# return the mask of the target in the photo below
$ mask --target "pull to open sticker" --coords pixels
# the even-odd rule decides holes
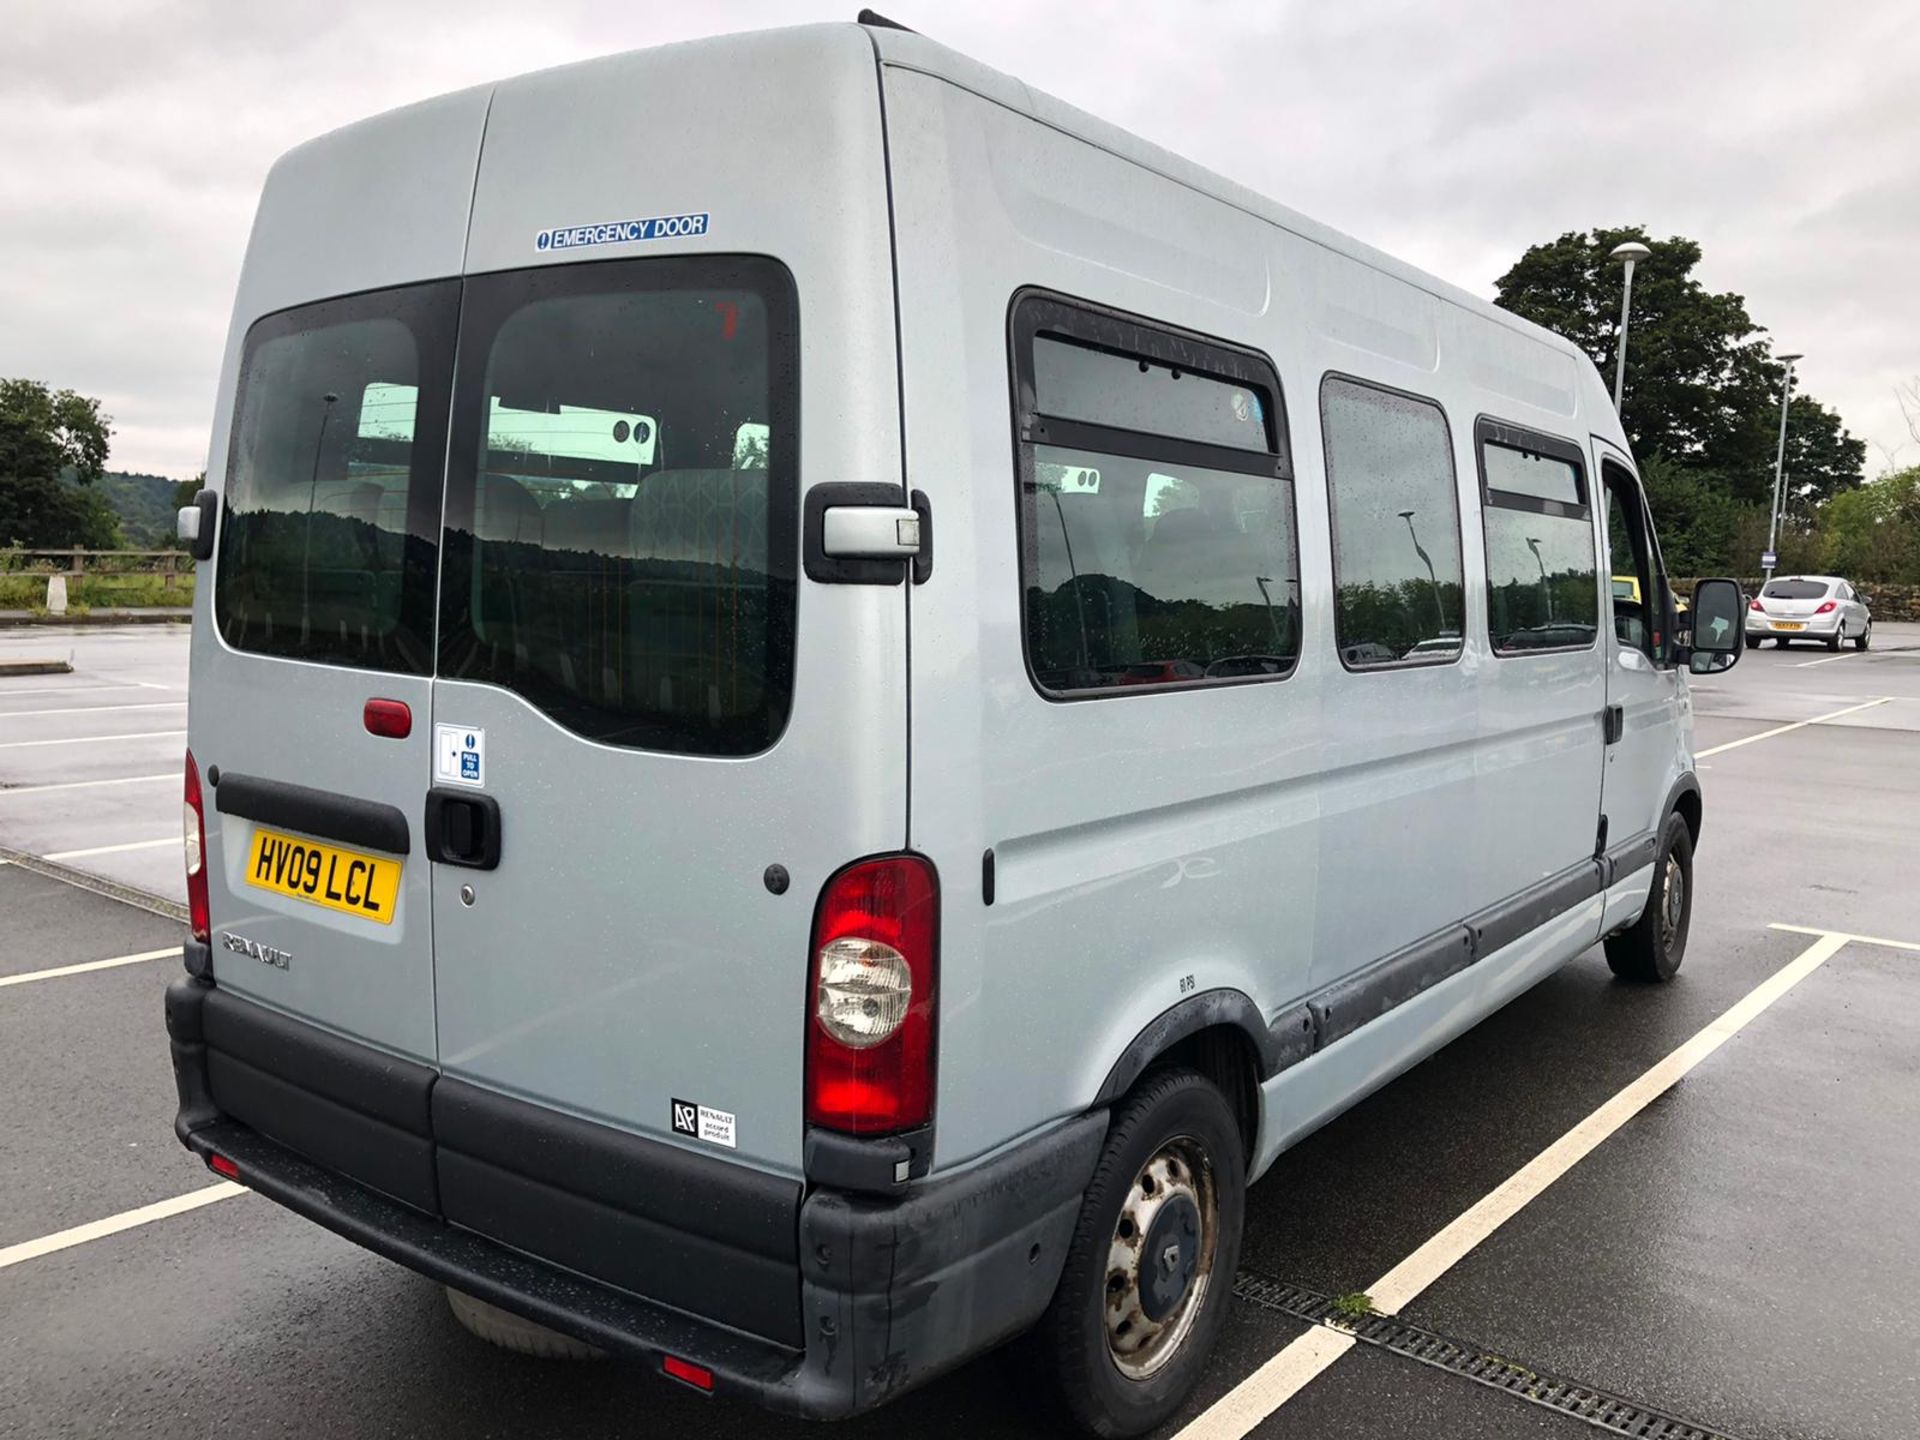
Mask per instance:
[[[435,724],[435,777],[437,783],[462,785],[476,788],[484,786],[485,728],[447,724]]]

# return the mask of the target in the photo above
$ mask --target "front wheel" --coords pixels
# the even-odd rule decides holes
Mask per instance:
[[[1643,914],[1633,926],[1604,940],[1605,955],[1612,972],[1622,980],[1656,983],[1672,980],[1683,960],[1690,923],[1692,892],[1692,835],[1684,818],[1676,812],[1667,817],[1655,866],[1651,890]]]
[[[1775,649],[1785,649],[1788,645],[1788,640],[1783,636],[1774,638]]]
[[[1038,1327],[1023,1341],[1034,1370],[1081,1429],[1099,1437],[1139,1436],[1164,1422],[1192,1393],[1227,1312],[1240,1250],[1244,1214],[1245,1162],[1241,1134],[1226,1099],[1212,1082],[1192,1070],[1151,1072],[1115,1112],[1102,1156],[1087,1191],[1058,1288]]]

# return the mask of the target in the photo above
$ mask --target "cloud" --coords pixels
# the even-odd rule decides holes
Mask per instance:
[[[1908,78],[1920,68],[1920,14],[1900,0],[1863,0],[1845,7],[1773,3],[1685,6],[1636,0],[1595,7],[1389,3],[1031,5],[983,0],[962,8],[895,0],[890,13],[965,52],[1480,294],[1529,243],[1572,229],[1631,222],[1702,241],[1704,283],[1738,292],[1782,346],[1807,352],[1801,378],[1858,433],[1887,447],[1908,441],[1892,388],[1920,372],[1920,297],[1908,237],[1920,232],[1920,130]],[[187,476],[204,463],[219,353],[256,196],[272,159],[307,137],[407,101],[565,61],[716,32],[823,18],[822,9],[770,1],[693,7],[637,6],[612,0],[548,0],[548,4],[212,3],[37,4],[9,20],[0,89],[0,375],[24,374],[99,396],[116,421],[114,465]]]

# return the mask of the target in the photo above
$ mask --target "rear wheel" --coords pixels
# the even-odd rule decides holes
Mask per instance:
[[[1860,651],[1865,651],[1869,649],[1872,629],[1872,623],[1870,618],[1866,623],[1861,633],[1854,640],[1855,648]]]
[[[1830,652],[1838,652],[1845,637],[1844,619],[1836,628],[1834,634],[1826,639],[1826,646]]]
[[[605,1352],[580,1340],[553,1330],[450,1287],[444,1287],[449,1307],[461,1326],[479,1338],[507,1350],[539,1358],[574,1360],[592,1360],[605,1358]]]
[[[1692,838],[1684,818],[1676,812],[1667,818],[1655,867],[1651,891],[1640,919],[1626,930],[1604,940],[1606,959],[1614,974],[1624,980],[1655,983],[1671,980],[1683,961],[1690,920],[1692,889]]]
[[[1745,638],[1745,645],[1748,650],[1757,649],[1761,642],[1760,637],[1753,635],[1747,635]]]
[[[1100,1162],[1089,1185],[1059,1285],[1045,1316],[1023,1343],[1033,1374],[1055,1390],[1057,1400],[1084,1431],[1100,1437],[1139,1436],[1165,1421],[1193,1391],[1227,1311],[1239,1254],[1244,1214],[1245,1165],[1241,1134],[1227,1100],[1211,1082],[1190,1069],[1151,1073],[1116,1111]]]

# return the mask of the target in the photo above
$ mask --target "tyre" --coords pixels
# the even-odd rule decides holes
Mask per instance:
[[[1676,812],[1667,817],[1655,866],[1652,888],[1642,915],[1633,926],[1603,941],[1607,961],[1615,976],[1627,981],[1657,983],[1672,979],[1683,961],[1690,922],[1692,891],[1692,837],[1684,818]]]
[[[1776,649],[1786,649],[1788,645],[1788,639],[1783,636],[1775,637],[1774,642]]]
[[[1200,1376],[1230,1304],[1244,1221],[1245,1163],[1241,1132],[1225,1097],[1213,1083],[1190,1069],[1151,1071],[1115,1112],[1104,1150],[1086,1194],[1058,1287],[1040,1323],[1021,1341],[1028,1372],[1054,1391],[1054,1398],[1083,1431],[1099,1437],[1135,1437],[1163,1423],[1188,1397]]]
[[[605,1358],[605,1352],[573,1337],[555,1331],[450,1287],[444,1287],[449,1307],[461,1326],[477,1337],[503,1349],[538,1358],[570,1360],[595,1360]]]
[[[1857,651],[1864,651],[1869,650],[1873,622],[1869,619],[1859,636],[1855,637],[1853,642]]]
[[[1750,651],[1758,648],[1761,642],[1760,637],[1753,635],[1747,635],[1745,638],[1745,648]]]
[[[1836,628],[1834,634],[1825,640],[1826,648],[1831,652],[1838,652],[1845,637],[1844,620]]]

